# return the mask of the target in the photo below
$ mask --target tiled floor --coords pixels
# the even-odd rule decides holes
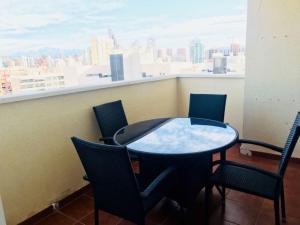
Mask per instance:
[[[222,207],[220,203],[220,198],[217,192],[214,192],[211,202],[210,213],[210,225],[231,225],[235,224],[246,225],[270,225],[274,224],[273,205],[271,201],[245,194],[231,190],[227,190],[226,206]],[[85,193],[55,212],[35,224],[37,225],[93,225],[93,196],[90,190]],[[290,163],[285,178],[285,184],[287,216],[287,225],[300,225],[300,165],[296,164]],[[181,215],[178,206],[173,202],[167,200],[163,200],[151,211],[147,218],[147,225],[178,225],[183,224]],[[243,156],[238,153],[237,148],[232,148],[227,154],[229,159],[251,164],[274,171],[277,167],[277,160],[254,157]],[[203,224],[203,193],[200,193],[195,206],[185,213],[184,224],[189,225]],[[100,225],[131,225],[133,224],[122,219],[104,212],[100,212]]]

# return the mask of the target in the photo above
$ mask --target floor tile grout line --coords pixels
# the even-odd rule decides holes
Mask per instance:
[[[33,224],[35,225],[48,218],[52,215],[56,213],[56,212],[72,220],[73,221],[75,221],[75,224],[79,222],[74,218],[70,217],[67,215],[66,215],[62,212],[60,211],[64,208],[68,206],[72,203],[77,200],[84,195],[87,197],[92,198],[90,197],[84,193],[80,195],[69,202],[62,207],[58,207],[60,208],[58,210],[54,210],[48,215],[40,219]]]
[[[77,200],[81,198],[81,197],[85,195],[85,193],[81,194],[73,199],[71,200],[63,206],[61,208],[59,205],[59,209],[62,209],[68,206],[73,203]]]
[[[77,222],[82,223],[80,221],[66,214],[59,210],[56,210],[56,212],[63,216],[64,216],[69,219],[76,223],[79,223]]]
[[[80,221],[86,217],[92,214],[93,213],[93,209],[92,211],[87,213],[86,215],[81,217],[77,219],[74,218],[63,212],[62,210],[73,203],[81,197],[84,196],[90,199],[94,199],[90,197],[84,193],[80,195],[79,196],[68,203],[62,207],[57,210],[59,213],[60,211],[60,214],[65,216],[71,219],[81,223]]]
[[[80,223],[85,224],[81,222],[83,219],[88,217],[92,215],[93,217],[94,213],[94,210],[90,211],[92,212],[87,213],[87,215],[80,217],[78,220]],[[74,217],[74,219],[75,219],[75,218]]]
[[[35,225],[45,220],[54,214],[56,213],[54,211],[52,212],[46,216],[36,221],[34,224]]]

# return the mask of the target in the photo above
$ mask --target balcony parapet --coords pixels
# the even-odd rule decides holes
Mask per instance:
[[[215,79],[219,78],[238,79],[244,79],[244,75],[240,74],[229,75],[227,74],[219,74],[215,75],[207,74],[177,74],[173,75],[168,75],[156,77],[152,77],[135,80],[119,81],[114,82],[106,84],[95,84],[87,85],[73,86],[61,88],[35,92],[24,92],[0,96],[0,104],[10,103],[15,102],[42,98],[77,93],[97,90],[118,87],[127,86],[145,83],[150,82],[155,82],[163,80],[182,78],[211,78]]]

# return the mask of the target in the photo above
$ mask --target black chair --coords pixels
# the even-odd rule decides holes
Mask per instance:
[[[190,98],[189,111],[188,116],[190,117],[203,118],[207,119],[216,120],[222,122],[224,121],[225,108],[227,95],[209,94],[190,94]]]
[[[94,106],[93,108],[96,118],[97,122],[102,134],[102,138],[100,138],[100,141],[102,141],[106,144],[114,145],[113,138],[113,136],[117,130],[118,130],[123,127],[128,125],[128,123],[126,117],[121,100],[117,101],[111,102],[103,104],[98,106]]]
[[[94,195],[95,219],[95,224],[99,225],[99,218],[98,211],[103,210],[107,212],[118,216],[133,222],[139,225],[144,225],[146,213],[156,205],[176,184],[176,180],[177,180],[175,168],[170,167],[165,170],[156,177],[149,186],[142,190],[137,180],[132,168],[126,147],[97,144],[84,141],[72,136],[72,140],[86,172],[88,179],[91,184]]]
[[[224,186],[228,188],[266,198],[274,201],[275,223],[276,225],[280,225],[280,220],[279,203],[281,203],[282,222],[286,221],[283,179],[287,166],[298,140],[300,132],[300,112],[299,112],[292,127],[284,148],[281,148],[273,145],[251,140],[239,140],[240,143],[252,144],[264,147],[272,150],[281,153],[281,156],[279,164],[278,171],[275,173],[252,166],[226,160],[220,160],[216,162],[219,166],[211,177],[212,184]],[[223,203],[225,203],[225,189],[222,195]],[[206,199],[208,199],[209,191],[206,191]]]
[[[188,115],[189,117],[202,118],[219,121],[220,122],[224,122],[225,109],[226,103],[227,95],[223,94],[190,94],[189,112]],[[226,151],[222,151],[221,153],[220,151],[220,158],[223,160],[227,159],[226,158]],[[213,156],[211,155],[209,160],[212,162],[213,160]],[[224,186],[221,190],[225,190]],[[212,170],[209,172],[212,173]]]

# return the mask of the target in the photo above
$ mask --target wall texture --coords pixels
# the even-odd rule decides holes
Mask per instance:
[[[96,142],[100,134],[91,107],[103,103],[119,99],[123,101],[126,114],[130,123],[141,120],[153,118],[173,116],[177,116],[177,79],[171,79],[128,86],[118,87],[80,93],[5,104],[0,105],[0,122],[1,126],[0,133],[0,175],[1,179],[0,186],[0,191],[3,201],[8,225],[13,225],[20,222],[43,209],[53,202],[79,189],[85,184],[82,180],[83,170],[80,162],[70,141],[70,137],[74,135]]]
[[[178,111],[179,115],[184,116],[188,116],[189,100],[190,93],[198,93],[227,94],[226,108],[225,115],[225,122],[227,122],[234,126],[239,132],[241,137],[243,130],[243,117],[244,95],[244,78],[222,78],[215,77],[211,78],[178,78]]]
[[[300,111],[300,46],[299,42],[300,38],[300,0],[251,0],[248,4],[247,45],[245,92],[244,125],[244,136],[247,138],[256,139],[283,146],[290,128],[297,112]],[[300,157],[300,148],[299,144],[294,154],[295,157]]]

